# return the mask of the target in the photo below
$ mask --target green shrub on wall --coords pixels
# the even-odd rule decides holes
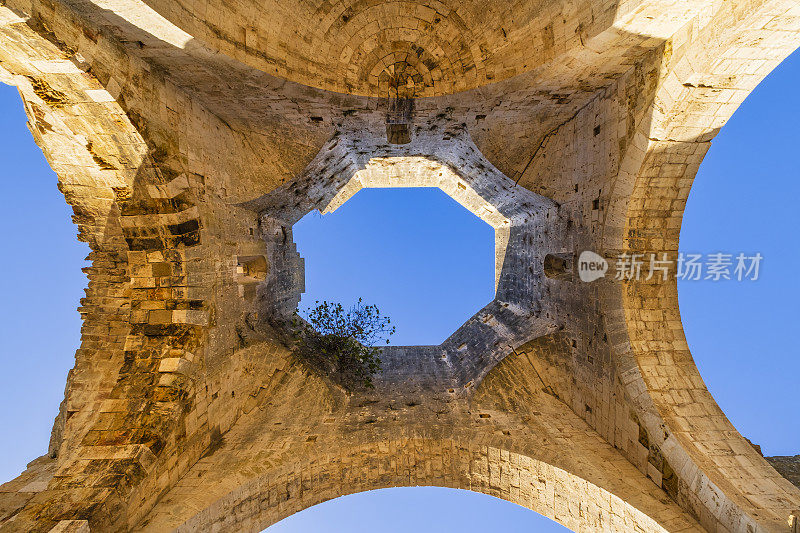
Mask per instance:
[[[317,301],[314,306],[306,309],[302,312],[296,311],[294,320],[295,354],[306,364],[311,366],[313,370],[323,373],[348,390],[352,390],[363,387],[373,388],[372,376],[380,370],[380,344],[389,344],[389,337],[396,331],[389,318],[382,315],[376,305],[365,305],[360,298],[357,303],[347,310],[339,303]]]

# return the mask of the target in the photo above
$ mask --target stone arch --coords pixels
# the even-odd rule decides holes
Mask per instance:
[[[88,76],[51,44],[30,28],[25,19],[3,6],[0,13],[0,55],[2,62],[0,81],[17,87],[22,97],[30,131],[58,178],[58,187],[73,210],[79,240],[89,244],[93,265],[87,272],[89,280],[86,305],[102,306],[99,302],[106,297],[110,305],[118,307],[116,319],[123,319],[127,299],[113,296],[114,288],[125,283],[125,275],[112,275],[113,266],[120,264],[124,273],[127,263],[126,247],[119,202],[130,198],[137,176],[156,172],[147,163],[147,146],[115,100],[93,76]],[[86,424],[88,414],[66,398],[61,407],[50,445],[50,456],[56,456],[62,447],[67,449],[77,446],[76,442],[60,442],[67,416],[74,425]],[[110,383],[97,383],[82,391],[83,401],[90,404],[97,401],[102,388],[109,387]],[[69,381],[88,369],[88,362],[77,356],[75,369],[70,372]],[[108,353],[122,352],[122,344],[111,342]],[[114,138],[130,139],[128,144],[115,143]],[[89,341],[84,345],[87,350],[93,350],[93,341]]]
[[[670,530],[668,523],[662,524],[646,513],[654,514],[659,520],[668,515],[653,499],[626,496],[628,502],[607,490],[566,471],[535,458],[490,445],[479,445],[447,439],[407,438],[352,447],[337,455],[320,456],[304,464],[277,471],[244,484],[176,528],[179,533],[202,530],[257,532],[282,519],[312,506],[340,496],[391,487],[435,486],[468,490],[500,498],[525,507],[559,523],[574,531],[632,531],[665,532]],[[136,531],[150,531],[146,525]],[[349,463],[358,464],[357,468],[348,468]]]
[[[89,244],[91,266],[84,269],[89,281],[80,309],[83,321],[80,349],[75,353],[75,365],[68,373],[65,396],[54,424],[48,454],[32,462],[36,483],[14,493],[13,505],[5,508],[2,525],[32,531],[48,530],[63,517],[87,517],[103,504],[109,505],[92,516],[98,523],[115,524],[124,517],[109,510],[125,498],[128,486],[108,490],[107,483],[113,476],[146,479],[147,469],[169,454],[169,434],[182,415],[178,397],[192,395],[192,383],[176,370],[186,371],[184,354],[195,345],[208,314],[199,298],[190,306],[188,299],[167,311],[163,295],[147,294],[159,284],[168,285],[173,273],[188,270],[181,251],[199,244],[200,216],[191,193],[191,180],[185,175],[176,176],[158,164],[140,130],[82,57],[59,48],[60,42],[42,29],[36,18],[0,6],[0,81],[16,86],[23,100],[30,130],[58,179],[58,187],[73,210],[79,240]],[[132,381],[140,379],[142,370],[153,370],[152,363],[142,361],[152,353],[165,355],[161,371],[171,379],[146,384],[148,401],[160,401],[164,416],[154,424],[149,411],[127,419],[131,429],[118,433],[116,439],[107,430],[110,420],[142,400],[126,394]]]
[[[676,281],[641,280],[604,290],[604,307],[624,310],[624,322],[606,322],[611,335],[619,334],[626,340],[613,351],[618,368],[627,369],[624,380],[650,444],[679,479],[673,486],[662,486],[709,530],[717,523],[732,531],[782,531],[800,502],[800,491],[780,475],[732,425],[707,389],[691,355],[681,324]],[[640,125],[633,144],[626,154],[612,192],[603,230],[602,246],[608,256],[621,252],[632,254],[666,253],[675,262],[684,207],[694,178],[711,140],[749,93],[774,67],[796,48],[796,31],[790,22],[797,9],[780,2],[762,2],[747,9],[729,5],[714,14],[714,23],[706,24],[695,44],[675,57],[656,96],[651,116]],[[731,477],[729,468],[734,464],[743,471],[741,477]],[[715,49],[704,45],[710,40],[718,44]],[[771,19],[766,30],[761,20]],[[692,494],[693,488],[702,487],[702,491]]]
[[[409,379],[402,379],[400,384],[377,379],[374,394],[346,399],[315,377],[310,378],[295,364],[273,361],[278,367],[252,401],[252,406],[209,454],[200,459],[152,508],[144,510],[128,526],[133,531],[256,530],[311,505],[352,492],[397,486],[442,486],[483,492],[521,504],[578,530],[635,531],[637,523],[643,531],[700,531],[699,526],[653,483],[559,399],[542,388],[537,359],[531,352],[509,355],[483,380],[468,408],[448,399],[442,383],[408,387]]]

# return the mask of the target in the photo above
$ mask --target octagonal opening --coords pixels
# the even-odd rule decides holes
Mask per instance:
[[[548,290],[542,269],[548,235],[562,233],[565,220],[557,215],[557,207],[552,201],[520,187],[485,160],[466,139],[452,138],[441,152],[425,157],[411,153],[435,139],[424,139],[424,132],[409,145],[375,147],[376,154],[366,157],[363,137],[356,130],[351,134],[341,134],[328,143],[300,176],[265,195],[242,205],[259,213],[259,230],[266,246],[264,250],[269,270],[265,280],[258,285],[254,301],[261,321],[268,324],[288,324],[306,289],[306,265],[297,248],[294,227],[306,214],[315,211],[325,214],[334,212],[363,189],[437,188],[494,230],[494,298],[468,318],[439,344],[403,344],[409,341],[401,336],[393,338],[395,344],[381,353],[381,371],[386,387],[407,379],[431,381],[430,386],[443,386],[454,394],[467,394],[494,365],[514,349],[537,337],[551,333],[558,327],[545,294]],[[415,307],[418,321],[419,311],[430,306],[425,304]],[[363,302],[382,306],[382,302]]]
[[[323,215],[317,210],[310,212],[293,226],[292,231],[299,254],[305,259],[305,290],[300,301],[300,310],[309,307],[319,300],[335,301],[347,306],[362,298],[366,304],[376,304],[383,313],[390,317],[398,332],[390,339],[391,345],[438,345],[495,297],[495,229],[437,188],[379,188],[361,189],[338,208]]]

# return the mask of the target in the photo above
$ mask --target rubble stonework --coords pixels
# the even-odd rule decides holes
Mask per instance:
[[[683,337],[675,280],[600,280],[583,284],[575,275],[577,254],[664,253],[675,259],[685,200],[710,141],[756,84],[800,44],[800,8],[793,0],[455,1],[102,0],[7,0],[0,8],[0,79],[20,89],[32,134],[56,172],[81,240],[91,247],[81,341],[46,455],[33,461],[19,477],[0,486],[0,531],[257,531],[301,509],[348,493],[394,486],[436,485],[481,491],[526,506],[577,531],[790,532],[800,508],[795,459],[763,457],[730,423],[706,389]],[[312,209],[334,210],[362,187],[437,186],[494,227],[496,238],[496,298],[439,346],[387,347],[374,390],[349,394],[299,365],[287,346],[281,324],[304,291],[304,265],[292,241],[291,225]],[[391,102],[402,93],[402,121]]]

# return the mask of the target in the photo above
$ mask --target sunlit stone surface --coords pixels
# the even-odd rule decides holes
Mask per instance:
[[[316,1],[8,0],[0,9],[0,79],[20,88],[34,137],[56,172],[82,239],[92,248],[82,339],[47,454],[0,488],[0,531],[257,531],[300,509],[343,494],[392,486],[435,485],[485,492],[523,505],[578,531],[788,532],[800,506],[800,491],[735,430],[705,388],[684,340],[674,279],[581,282],[575,274],[578,254],[588,249],[612,261],[622,252],[675,256],[684,202],[710,141],[756,84],[800,43],[800,8],[792,1],[510,1]],[[291,239],[291,225],[311,209],[334,209],[362,187],[437,186],[496,229],[496,298],[439,347],[415,347],[387,357],[374,390],[349,395],[305,370],[290,356],[280,324],[298,300],[304,270]],[[795,459],[774,460],[781,472],[796,481]]]

